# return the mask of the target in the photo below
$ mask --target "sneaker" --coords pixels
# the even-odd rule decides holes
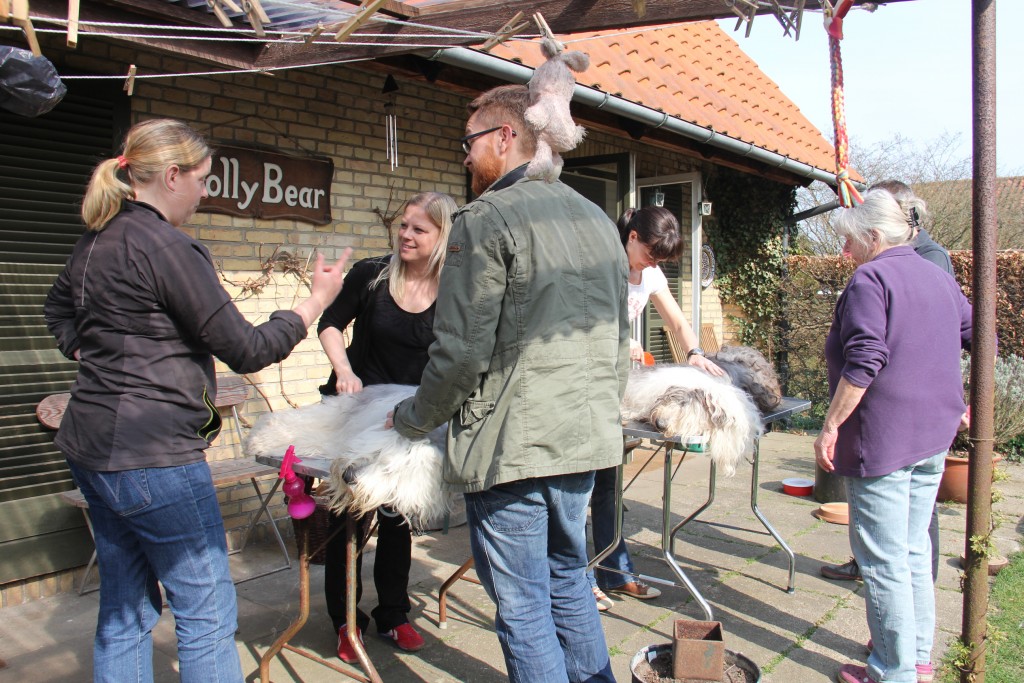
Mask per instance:
[[[393,640],[400,649],[404,651],[413,652],[422,649],[425,645],[425,641],[410,623],[406,622],[390,630],[378,633],[382,638]]]
[[[852,664],[845,664],[840,669],[837,675],[837,679],[838,683],[878,683],[869,676],[865,667]]]
[[[614,602],[597,586],[593,586],[592,589],[596,602],[597,608],[600,613],[608,610],[614,606]]]
[[[351,664],[358,662],[358,657],[353,647],[349,641],[347,631],[347,625],[341,627],[338,632],[338,638],[337,655],[343,662]],[[363,643],[361,631],[357,627],[357,637],[360,643]]]
[[[821,574],[826,578],[834,580],[851,580],[862,581],[862,576],[857,562],[855,558],[851,558],[847,563],[839,565],[823,565],[820,569]]]
[[[931,664],[916,664],[917,678],[917,683],[933,683],[934,679],[934,671]]]
[[[635,580],[614,588],[608,590],[609,593],[622,594],[627,595],[642,600],[651,600],[661,596],[661,591],[639,580]]]

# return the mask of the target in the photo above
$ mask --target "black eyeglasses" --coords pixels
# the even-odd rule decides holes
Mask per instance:
[[[473,140],[479,137],[501,129],[504,126],[497,126],[464,136],[459,139],[463,150],[468,155],[471,151]],[[513,136],[517,135],[516,131],[512,130],[511,132]]]

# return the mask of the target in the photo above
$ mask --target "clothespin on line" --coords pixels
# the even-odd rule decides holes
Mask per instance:
[[[225,9],[229,10],[238,14],[243,12],[242,8],[232,0],[206,0],[208,6],[213,12],[224,28],[231,28],[233,24]]]
[[[521,21],[524,16],[523,12],[519,10],[512,19],[507,22],[490,38],[481,46],[480,51],[488,52],[496,46],[505,42],[515,35],[526,29],[529,25],[529,21]]]
[[[368,20],[387,0],[364,0],[355,13],[341,28],[335,35],[335,41],[340,42],[344,40]]]
[[[545,19],[543,18],[542,14],[538,12],[533,15],[533,18],[537,26],[542,38],[547,38],[554,42],[556,48],[559,53],[565,49],[565,45],[556,39]]]
[[[257,37],[264,37],[266,34],[263,25],[271,23],[269,17],[263,9],[260,0],[242,0],[242,9],[247,15]]]
[[[747,25],[745,36],[749,38],[752,28],[753,21],[757,11],[758,6],[749,0],[726,0],[726,3],[738,18],[734,31],[738,30],[745,21]],[[741,4],[745,6],[745,10],[736,5]]]
[[[320,35],[324,32],[326,28],[323,23],[319,22],[317,24],[311,31],[304,39],[304,43],[307,45],[313,42]]]
[[[67,43],[68,48],[77,48],[78,33],[80,12],[80,4],[79,0],[69,0],[68,5]]]
[[[137,70],[136,64],[131,64],[128,71],[126,80],[123,86],[123,91],[125,91],[129,97],[133,95]]]
[[[40,57],[42,54],[29,14],[29,5],[28,0],[13,0],[9,13],[11,18],[11,22],[22,29],[25,35],[30,48],[34,56]]]

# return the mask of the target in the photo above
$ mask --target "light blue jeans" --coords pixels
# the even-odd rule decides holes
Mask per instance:
[[[592,472],[513,481],[465,496],[472,550],[479,579],[496,606],[496,630],[504,654],[510,681],[514,683],[614,682],[600,619],[585,572],[587,561],[585,533],[586,512],[593,484]]]
[[[849,477],[845,478],[850,511],[849,533],[851,546],[864,580],[868,626],[874,647],[867,663],[868,674],[880,683],[915,683],[917,679],[915,664],[930,664],[935,624],[934,587],[931,568],[932,556],[928,530],[944,465],[945,451],[884,476],[864,478]]]
[[[236,594],[229,571],[225,531],[208,464],[201,460],[190,465],[109,472],[91,471],[69,462],[71,472],[88,503],[95,538],[101,583],[99,615],[94,645],[94,681],[116,683],[145,683],[153,680],[152,631],[160,616],[162,601],[157,581],[163,584],[175,621],[181,682],[186,683],[240,683],[243,679],[234,637],[237,626]]]
[[[596,471],[591,502],[591,518],[594,552],[597,553],[608,547],[614,537],[615,527],[615,492],[616,467]],[[635,574],[635,570],[623,538],[619,543],[613,551],[599,563],[598,567],[607,567]],[[617,588],[633,580],[632,576],[599,570],[588,572],[588,578],[592,586],[595,585],[606,591]]]

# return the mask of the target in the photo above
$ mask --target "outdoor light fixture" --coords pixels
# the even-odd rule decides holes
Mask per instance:
[[[665,202],[665,194],[660,186],[655,188],[655,189],[651,197],[650,205],[658,207],[663,207]]]

